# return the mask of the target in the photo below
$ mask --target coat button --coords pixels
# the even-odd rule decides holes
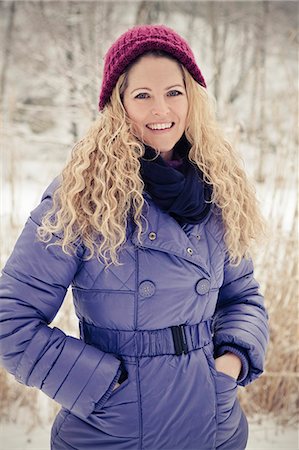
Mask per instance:
[[[210,287],[210,281],[207,279],[203,278],[198,281],[196,285],[196,290],[198,294],[203,295],[207,293],[209,291]]]
[[[196,237],[199,241],[201,237],[200,234],[197,234]]]
[[[148,236],[150,240],[155,240],[156,238],[156,233],[154,232],[150,232]]]
[[[144,298],[148,298],[154,295],[156,288],[154,283],[148,280],[141,282],[139,286],[139,292],[140,296]]]
[[[187,250],[187,251],[191,256],[193,253],[193,252],[192,248],[188,247]]]

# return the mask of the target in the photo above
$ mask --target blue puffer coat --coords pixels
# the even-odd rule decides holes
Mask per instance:
[[[84,248],[78,246],[77,255],[72,257],[64,254],[59,246],[48,247],[34,238],[43,213],[51,206],[53,190],[59,182],[55,179],[44,194],[41,204],[33,210],[4,268],[0,283],[1,353],[3,366],[21,383],[39,388],[63,406],[52,427],[51,449],[180,450],[243,449],[247,439],[247,422],[237,399],[237,384],[245,385],[261,375],[268,336],[267,315],[253,273],[252,261],[244,259],[238,267],[227,264],[221,218],[214,206],[202,224],[181,226],[170,216],[159,209],[148,194],[144,194],[147,201],[144,212],[149,224],[141,246],[137,240],[137,231],[129,222],[126,243],[120,255],[121,266],[111,266],[106,272],[97,259],[83,262]],[[73,300],[80,327],[81,340],[65,335],[60,329],[48,327],[62,304],[68,285],[72,285]],[[230,348],[243,358],[243,376],[238,380],[215,370],[214,357]],[[113,391],[121,374],[127,370],[128,377]]]

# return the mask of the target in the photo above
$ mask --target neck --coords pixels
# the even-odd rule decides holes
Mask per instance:
[[[168,162],[174,159],[174,149],[172,149],[168,151],[161,151],[161,157],[165,160],[163,161]]]

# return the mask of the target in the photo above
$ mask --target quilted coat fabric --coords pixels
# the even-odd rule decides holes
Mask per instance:
[[[176,220],[158,208],[148,194],[144,193],[146,201],[144,213],[150,225],[144,231],[141,246],[137,240],[137,230],[128,222],[126,243],[120,254],[121,266],[111,266],[106,271],[96,258],[84,262],[84,248],[78,245],[76,257],[63,254],[60,246],[47,246],[34,238],[43,213],[51,206],[53,191],[59,181],[57,177],[46,190],[40,204],[31,213],[2,272],[0,281],[1,363],[21,383],[39,388],[62,406],[52,427],[51,450],[94,450],[98,449],[133,450],[233,450],[244,449],[247,441],[247,422],[238,401],[237,390],[239,384],[244,386],[258,377],[262,372],[268,337],[268,321],[258,283],[254,279],[252,261],[244,259],[236,268],[228,264],[223,237],[224,231],[219,212],[214,206],[201,224],[180,226]],[[63,331],[49,326],[59,309],[70,285],[80,328],[80,339],[65,335]],[[248,365],[243,377],[238,380],[215,370],[214,356],[230,346],[244,355]],[[124,367],[128,376],[117,389],[113,388],[123,372]]]

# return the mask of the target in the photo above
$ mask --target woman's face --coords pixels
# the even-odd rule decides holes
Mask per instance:
[[[167,58],[162,57],[144,56],[130,69],[128,75],[127,86],[124,92],[123,101],[126,111],[133,124],[134,131],[140,140],[146,144],[161,151],[161,156],[166,160],[170,160],[172,156],[173,147],[183,134],[185,129],[188,106],[188,102],[181,69],[177,63]]]

